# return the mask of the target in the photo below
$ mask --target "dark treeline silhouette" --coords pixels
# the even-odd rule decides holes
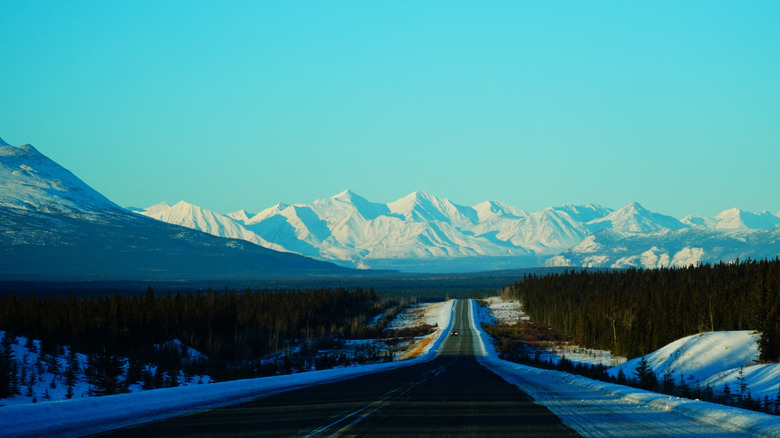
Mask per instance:
[[[381,298],[372,290],[338,288],[301,291],[226,291],[218,293],[212,290],[189,294],[156,294],[150,286],[145,293],[134,296],[119,294],[108,296],[75,298],[70,294],[65,298],[37,298],[33,295],[20,298],[13,294],[0,298],[0,330],[20,336],[41,340],[43,346],[67,345],[72,349],[109,361],[114,355],[164,364],[168,354],[171,368],[182,367],[178,351],[171,352],[159,346],[176,339],[208,356],[208,364],[200,364],[199,372],[208,372],[218,379],[234,378],[227,371],[282,349],[289,345],[290,340],[303,340],[309,344],[324,339],[348,339],[378,337],[387,318],[382,318],[373,324],[368,324],[379,313],[397,306],[397,302]],[[255,369],[250,375],[264,373]]]
[[[780,259],[756,261],[749,259],[741,262],[646,270],[634,268],[621,271],[581,271],[549,274],[544,276],[528,275],[521,281],[505,288],[504,297],[520,300],[525,311],[537,325],[550,327],[585,347],[609,350],[616,354],[631,358],[647,354],[677,339],[704,331],[733,330],[756,330],[762,333],[759,344],[761,361],[776,362],[780,357]]]

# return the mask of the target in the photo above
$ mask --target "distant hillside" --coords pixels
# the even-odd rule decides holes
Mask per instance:
[[[0,146],[0,279],[9,280],[29,279],[34,280],[88,279],[135,280],[189,280],[255,278],[284,275],[324,275],[345,272],[344,268],[292,254],[277,252],[243,240],[218,238],[198,231],[165,223],[138,215],[119,207],[88,186],[71,173],[46,157],[30,145],[20,147]]]

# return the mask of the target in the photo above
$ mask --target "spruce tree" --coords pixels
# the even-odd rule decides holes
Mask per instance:
[[[657,380],[655,374],[650,367],[648,362],[645,356],[642,356],[639,362],[635,372],[637,379],[638,386],[643,389],[650,390],[654,390],[657,386]]]
[[[6,398],[15,394],[17,385],[16,364],[15,355],[13,349],[13,336],[4,331],[0,346],[0,398]]]
[[[89,378],[91,387],[90,390],[91,394],[97,396],[116,394],[122,392],[120,377],[123,373],[121,360],[115,355],[108,352],[104,349],[102,353],[93,354],[89,356]]]
[[[65,394],[66,399],[72,398],[74,394],[73,390],[75,385],[80,368],[79,361],[74,349],[71,347],[69,350],[67,365],[65,372],[65,382],[67,389],[66,396]]]

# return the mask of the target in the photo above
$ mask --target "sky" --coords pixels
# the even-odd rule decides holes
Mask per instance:
[[[0,3],[0,137],[12,145],[31,144],[119,205],[137,207],[183,200],[223,214],[243,208],[253,213],[277,203],[308,203],[349,189],[375,202],[391,202],[419,189],[465,206],[496,199],[530,212],[567,203],[600,203],[615,209],[635,200],[648,209],[681,218],[691,213],[712,216],[727,208],[780,212],[780,3],[775,1],[591,1],[491,1],[353,1],[66,1],[4,0]]]

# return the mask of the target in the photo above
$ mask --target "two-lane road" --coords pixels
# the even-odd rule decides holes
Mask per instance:
[[[189,437],[198,436],[426,436],[491,436],[566,437],[579,436],[545,408],[535,403],[518,389],[479,364],[474,357],[474,335],[469,325],[468,301],[456,301],[453,328],[458,334],[449,336],[443,343],[438,357],[429,362],[333,383],[319,385],[261,398],[255,401],[124,429],[101,435],[114,437],[143,436]]]

